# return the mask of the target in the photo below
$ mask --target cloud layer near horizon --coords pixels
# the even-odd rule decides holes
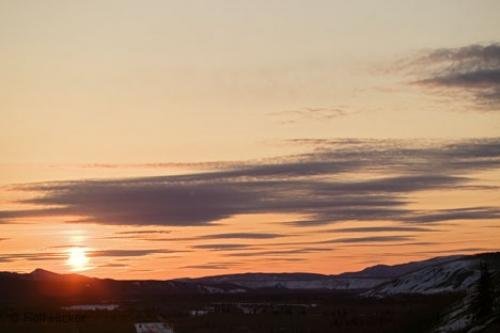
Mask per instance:
[[[483,190],[490,188],[475,181],[474,172],[500,168],[500,139],[478,139],[448,142],[435,141],[367,140],[294,140],[293,144],[312,146],[312,152],[260,163],[246,163],[219,171],[171,176],[100,180],[82,180],[16,185],[13,190],[35,191],[42,195],[21,202],[41,207],[0,211],[0,221],[4,223],[30,218],[53,216],[79,216],[78,222],[87,222],[118,225],[144,225],[197,226],[213,224],[223,219],[242,214],[280,213],[301,215],[305,218],[291,223],[300,226],[324,225],[338,221],[359,221],[382,220],[419,223],[428,223],[462,219],[469,220],[500,218],[500,208],[496,206],[464,207],[427,210],[408,209],[412,193],[429,190],[473,189]]]

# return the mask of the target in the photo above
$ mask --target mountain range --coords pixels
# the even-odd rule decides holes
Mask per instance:
[[[474,316],[472,306],[478,290],[477,285],[482,277],[481,265],[487,264],[493,287],[491,293],[494,304],[500,304],[500,294],[497,286],[500,286],[500,252],[469,255],[459,255],[439,257],[426,260],[394,265],[376,265],[357,272],[350,272],[334,275],[329,275],[310,273],[247,273],[167,280],[120,280],[93,278],[78,274],[60,274],[41,269],[36,269],[29,273],[0,272],[0,306],[48,304],[52,306],[92,303],[102,304],[152,300],[162,302],[174,295],[210,297],[214,301],[230,295],[261,295],[304,293],[313,293],[333,296],[337,293],[349,293],[355,297],[376,298],[406,297],[410,295],[432,295],[451,293],[462,295],[452,308],[444,309],[443,319],[433,332],[440,333],[455,331],[466,332],[495,332],[500,326],[500,316],[493,314],[479,321]]]
[[[107,298],[152,297],[168,294],[203,294],[226,293],[242,293],[263,290],[281,292],[297,290],[312,291],[352,291],[362,295],[380,297],[401,294],[427,294],[445,292],[466,291],[479,279],[479,261],[488,261],[495,277],[500,269],[500,252],[471,255],[458,255],[432,258],[427,260],[395,265],[378,265],[364,269],[358,272],[351,272],[334,275],[328,275],[309,273],[248,273],[168,280],[118,280],[93,278],[78,274],[60,274],[40,269],[27,273],[0,272],[0,291],[3,300],[20,299],[28,293],[30,297],[71,298],[100,299]]]

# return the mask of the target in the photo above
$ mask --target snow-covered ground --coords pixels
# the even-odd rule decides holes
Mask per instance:
[[[261,288],[276,288],[299,289],[323,289],[340,290],[363,289],[371,288],[378,285],[383,282],[387,281],[387,279],[367,278],[326,278],[310,279],[306,280],[302,279],[295,279],[288,277],[274,277],[266,276],[262,278],[249,279],[234,281],[230,281],[233,283],[248,288],[256,289]],[[242,289],[240,290],[231,290],[231,292],[246,292]],[[210,289],[209,291],[213,293]]]
[[[240,288],[227,289],[211,286],[198,286],[198,290],[203,293],[214,294],[229,293],[233,294],[238,293],[243,293],[247,290]]]
[[[469,303],[470,305],[472,295],[469,293],[467,296],[453,307],[448,314],[446,314],[441,323],[434,331],[434,333],[446,333],[460,331],[465,329],[472,323],[473,317],[469,310]]]
[[[136,330],[136,333],[174,333],[174,331],[163,323],[159,322],[150,322],[148,323],[137,323],[134,325]]]
[[[474,259],[460,259],[446,263],[430,266],[402,276],[387,283],[385,283],[365,293],[366,296],[381,296],[401,294],[432,294],[444,292],[463,291],[471,287],[477,280],[479,276],[478,265],[478,261]]]
[[[346,278],[344,279],[318,280],[306,281],[283,281],[271,282],[266,285],[262,283],[256,283],[253,287],[275,287],[279,286],[290,289],[335,289],[339,290],[360,289],[364,289],[373,287],[379,284],[384,281],[380,279],[358,278]]]
[[[104,311],[102,310],[109,311],[116,310],[120,306],[116,304],[85,304],[83,305],[78,305],[66,306],[62,307],[62,309],[70,311]]]

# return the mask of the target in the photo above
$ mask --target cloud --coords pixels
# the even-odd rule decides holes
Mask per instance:
[[[266,233],[244,232],[239,232],[237,233],[226,233],[216,234],[204,235],[197,238],[200,239],[272,239],[276,238],[283,237],[282,235],[274,233]]]
[[[418,246],[432,246],[443,245],[443,243],[428,241],[413,241],[400,243],[397,239],[395,240],[388,240],[385,242],[381,242],[377,243],[377,247],[390,247],[413,246],[411,247]],[[346,246],[365,247],[372,248],[373,244],[369,242],[352,242],[350,243],[345,243]],[[413,236],[412,239],[414,238]]]
[[[18,260],[37,261],[43,261],[62,260],[68,257],[67,253],[53,252],[43,252],[39,253],[22,253],[0,254],[0,262],[10,262]]]
[[[193,269],[212,270],[224,270],[232,267],[236,265],[233,263],[205,263],[207,264],[191,265],[180,267],[183,269]]]
[[[150,238],[147,236],[151,236],[171,233],[171,230],[129,230],[125,231],[114,232],[117,236],[111,236],[97,237],[100,239],[126,239],[147,240],[168,240],[165,238]]]
[[[430,228],[421,227],[401,226],[377,226],[375,227],[367,227],[345,228],[339,228],[331,230],[332,232],[341,233],[369,233],[376,232],[374,233],[383,232],[426,232],[437,231]]]
[[[245,249],[251,247],[252,247],[252,245],[246,244],[240,244],[236,243],[234,244],[206,244],[196,245],[192,246],[192,248],[197,249],[209,250],[214,251],[231,251]]]
[[[116,234],[127,235],[134,235],[153,234],[167,234],[172,232],[168,230],[134,230],[132,231],[122,231],[116,232]]]
[[[319,242],[320,243],[372,243],[389,242],[393,242],[410,241],[414,239],[414,237],[406,236],[372,236],[370,237],[363,237],[341,238],[335,239]]]
[[[228,253],[227,256],[246,257],[250,257],[257,256],[261,257],[266,256],[283,256],[290,255],[305,254],[319,252],[325,252],[332,251],[332,248],[316,247],[308,247],[304,248],[293,249],[281,250],[269,250],[263,251],[241,252],[236,252]]]
[[[424,251],[414,253],[416,254],[451,254],[449,253],[456,254],[464,253],[477,252],[483,252],[496,251],[496,250],[489,248],[481,248],[478,247],[474,248],[464,248],[454,249],[444,250],[440,250]]]
[[[43,217],[71,217],[72,223],[94,223],[116,225],[200,226],[217,224],[221,220],[241,214],[261,214],[270,213],[297,214],[305,218],[290,223],[300,226],[313,226],[345,221],[363,221],[436,222],[457,219],[477,220],[498,218],[498,207],[477,207],[423,211],[410,208],[412,194],[420,191],[465,189],[486,190],[497,188],[481,184],[473,175],[479,171],[498,169],[500,165],[500,138],[451,141],[358,140],[304,141],[305,145],[312,146],[312,152],[260,162],[242,163],[237,167],[215,171],[180,175],[121,179],[83,180],[26,184],[11,187],[17,191],[34,191],[41,195],[19,202],[40,207],[0,211],[0,221],[4,223]],[[279,235],[241,233],[206,235],[205,239],[230,238],[252,239],[277,237]],[[148,232],[143,231],[126,231],[120,235],[137,236]]]
[[[491,219],[495,219],[500,218],[500,207],[465,207],[467,208],[445,209],[432,211],[424,213],[417,213],[412,215],[405,218],[405,220],[409,222],[424,223],[436,222],[440,221],[461,220],[470,220]]]
[[[228,233],[210,234],[192,237],[174,238],[152,238],[144,239],[142,240],[159,241],[182,241],[201,240],[224,239],[252,239],[256,240],[261,239],[273,239],[282,237],[286,236],[274,233],[267,233],[245,232],[236,232],[234,233]]]
[[[106,264],[100,265],[97,267],[102,268],[114,268],[125,267],[129,267],[129,265],[120,263],[108,263]]]
[[[348,111],[343,107],[306,107],[299,109],[282,111],[269,113],[269,115],[277,117],[284,120],[281,121],[282,124],[292,124],[301,121],[309,120],[314,121],[327,121],[336,118],[346,116],[353,113],[352,111]]]
[[[500,111],[500,44],[491,44],[489,45],[472,45],[458,48],[440,49],[424,53],[409,61],[407,65],[413,72],[418,71],[422,77],[412,82],[418,86],[434,88],[443,93],[450,93],[456,97],[460,97],[467,96],[471,98],[475,106],[481,110]]]
[[[111,249],[106,250],[93,250],[86,253],[87,257],[139,257],[157,254],[185,252],[186,251],[174,251],[162,249],[145,249],[131,250]],[[37,261],[42,261],[65,260],[69,257],[67,252],[38,252],[36,253],[14,253],[0,254],[0,262],[9,262],[18,260]]]
[[[150,255],[155,254],[176,253],[181,251],[176,251],[161,249],[148,249],[128,250],[115,249],[111,250],[100,250],[90,251],[86,254],[91,257],[138,257]]]
[[[308,260],[306,258],[292,257],[269,257],[264,260],[268,261],[283,262],[296,262]]]
[[[217,169],[233,167],[237,164],[236,162],[226,161],[211,161],[207,162],[197,162],[189,163],[172,162],[154,163],[131,163],[127,164],[121,163],[99,163],[77,164],[70,165],[68,166],[80,168],[105,169],[182,169],[191,170],[195,169],[200,170],[217,170]]]

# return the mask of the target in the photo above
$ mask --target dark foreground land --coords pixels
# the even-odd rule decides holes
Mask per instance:
[[[423,261],[391,266],[376,266],[357,272],[338,275],[324,275],[304,273],[253,273],[161,281],[147,280],[130,281],[94,278],[76,274],[59,274],[39,269],[29,273],[0,272],[0,333],[30,332],[84,332],[101,333],[105,332],[170,333],[212,333],[265,332],[317,333],[328,332],[351,333],[420,333],[424,332],[455,333],[487,333],[500,332],[500,253],[487,253],[479,255],[439,257]]]
[[[419,295],[390,297],[382,299],[361,297],[351,293],[328,292],[308,293],[273,293],[264,293],[237,295],[173,295],[169,298],[122,302],[117,310],[85,311],[62,310],[61,304],[38,302],[2,305],[0,309],[0,332],[135,332],[134,323],[141,322],[164,322],[177,333],[228,332],[363,332],[428,332],[439,320],[443,312],[463,295],[458,293],[434,295]]]

